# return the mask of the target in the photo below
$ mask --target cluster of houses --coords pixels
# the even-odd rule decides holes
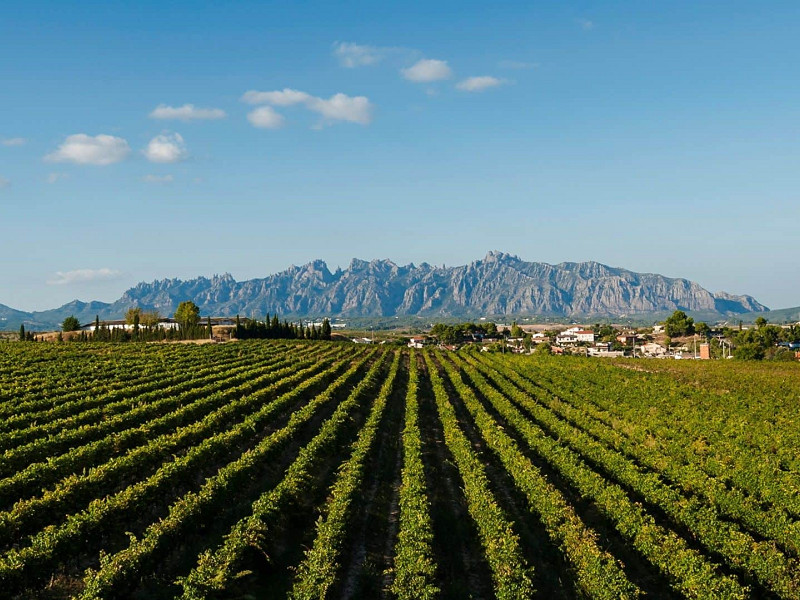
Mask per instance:
[[[534,353],[539,344],[549,344],[552,354],[580,354],[589,356],[613,358],[627,356],[684,359],[711,359],[710,346],[705,343],[699,343],[690,348],[686,346],[668,347],[651,339],[664,333],[664,325],[657,325],[644,332],[632,330],[619,330],[612,341],[600,341],[595,331],[581,326],[573,326],[556,333],[543,331],[538,331],[522,326],[526,333],[526,337],[486,337],[471,333],[460,345],[469,344],[480,344],[482,350],[487,351],[501,342],[507,351],[518,353]],[[435,338],[428,336],[414,336],[408,342],[408,347],[421,348],[431,345],[437,345],[441,348],[453,350],[457,349],[458,345],[440,345]],[[497,325],[498,331],[509,331],[508,326]]]

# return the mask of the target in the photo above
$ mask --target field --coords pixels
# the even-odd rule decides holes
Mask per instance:
[[[0,596],[11,598],[505,598],[800,598],[800,365],[717,362],[608,361],[566,357],[525,357],[318,342],[252,342],[217,345],[1,344],[0,363]]]

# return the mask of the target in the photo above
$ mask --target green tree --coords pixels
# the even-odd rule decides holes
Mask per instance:
[[[157,326],[161,319],[161,314],[156,310],[151,311],[142,312],[140,316],[140,323],[144,326],[150,328]]]
[[[200,316],[200,311],[198,306],[191,301],[185,301],[180,303],[174,315],[175,320],[179,323],[180,329],[185,330],[190,329],[194,327],[198,324]]]
[[[25,331],[24,324],[20,324],[19,335],[19,341],[26,341],[26,335]]]
[[[454,344],[457,340],[457,334],[454,327],[441,323],[437,323],[431,330],[430,334],[443,344]]]
[[[73,315],[72,315],[64,319],[62,323],[62,331],[67,332],[76,331],[80,329],[80,323],[77,318]]]
[[[698,322],[695,327],[695,332],[700,335],[706,338],[710,337],[711,333],[711,328],[704,322]]]
[[[518,325],[516,321],[515,320],[512,324],[511,333],[511,337],[514,338],[520,338],[524,337],[524,332],[520,326]]]
[[[677,310],[664,323],[667,336],[672,337],[690,335],[694,333],[694,320],[690,317],[688,317],[684,311]]]
[[[734,352],[735,358],[743,360],[762,360],[765,356],[765,351],[763,347],[756,343],[747,343],[736,347]]]
[[[322,323],[321,332],[321,339],[326,340],[331,340],[331,325],[328,319],[324,318]]]
[[[125,317],[126,324],[130,325],[134,325],[134,324],[137,319],[141,322],[141,318],[142,310],[140,307],[132,307],[127,310]]]
[[[767,325],[768,322],[767,319],[762,316],[760,316],[755,320],[755,324],[758,329],[760,329]]]

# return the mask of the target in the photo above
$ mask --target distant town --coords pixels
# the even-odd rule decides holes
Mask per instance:
[[[703,360],[735,358],[757,360],[800,360],[800,323],[772,325],[762,318],[752,325],[712,326],[702,322],[696,323],[682,311],[676,311],[665,322],[648,327],[632,328],[607,324],[561,326],[538,324],[465,323],[460,325],[435,324],[426,335],[415,335],[408,340],[408,347],[421,348],[432,345],[449,350],[455,350],[467,345],[478,345],[483,352],[506,352],[522,354],[545,353],[549,354],[615,358],[623,357]],[[369,342],[369,338],[356,338],[354,342]]]

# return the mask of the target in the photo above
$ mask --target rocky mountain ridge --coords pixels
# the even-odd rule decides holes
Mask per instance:
[[[435,266],[425,263],[400,266],[389,260],[353,260],[347,269],[331,272],[324,261],[316,260],[302,266],[292,266],[282,272],[262,278],[238,282],[229,274],[185,280],[169,279],[139,284],[128,290],[114,304],[75,301],[57,309],[35,313],[24,313],[0,306],[0,317],[8,322],[26,318],[32,323],[56,323],[73,313],[81,320],[119,318],[132,306],[158,310],[163,315],[171,315],[181,301],[192,300],[199,306],[203,315],[225,315],[262,316],[267,312],[290,316],[419,316],[476,318],[483,316],[536,315],[559,317],[616,317],[680,310],[717,314],[721,317],[769,310],[750,296],[710,292],[693,281],[648,273],[638,273],[593,262],[551,264],[526,261],[506,253],[493,251],[480,260],[456,267]]]

